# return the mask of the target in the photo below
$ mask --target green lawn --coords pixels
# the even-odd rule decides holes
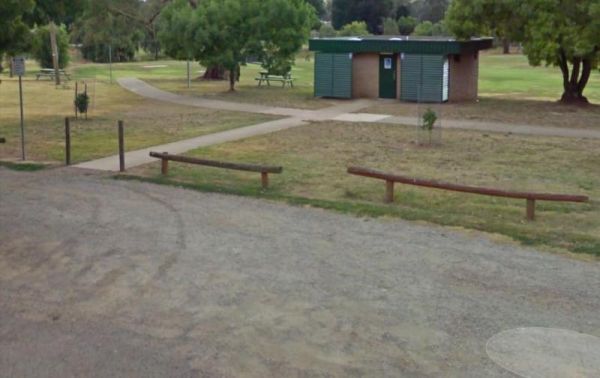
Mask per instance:
[[[284,166],[282,175],[272,175],[271,188],[264,192],[260,189],[260,174],[232,171],[172,163],[169,180],[205,190],[226,192],[277,199],[335,209],[361,215],[387,215],[485,231],[510,237],[527,244],[600,256],[600,174],[600,141],[481,133],[452,130],[444,131],[442,147],[419,147],[412,142],[416,136],[413,129],[395,125],[324,122],[236,142],[191,151],[187,155],[225,161],[259,163]],[[537,222],[526,222],[525,217],[525,201],[458,193],[401,185],[397,185],[397,201],[391,205],[383,205],[384,181],[347,175],[346,167],[350,165],[358,165],[416,177],[514,190],[582,194],[590,196],[592,201],[586,204],[538,202]],[[161,182],[159,164],[155,163],[135,169],[131,172]]]
[[[169,60],[151,61],[113,64],[113,79],[121,77],[137,77],[148,81],[160,88],[174,92],[196,96],[208,96],[233,101],[316,109],[332,105],[338,101],[313,98],[314,62],[310,53],[308,61],[304,54],[297,59],[292,72],[296,80],[294,89],[282,89],[278,85],[268,88],[257,88],[255,79],[262,68],[256,64],[243,65],[237,92],[228,93],[228,81],[203,81],[199,79],[204,69],[196,63],[191,63],[193,83],[191,89],[187,89],[186,62]],[[480,70],[479,93],[483,100],[494,101],[495,99],[514,100],[556,101],[561,96],[562,80],[560,70],[555,67],[531,67],[528,63],[526,57],[520,54],[502,55],[495,52],[483,52],[480,57]],[[108,64],[80,64],[70,67],[76,77],[108,81],[109,77]],[[600,73],[596,70],[592,75],[585,93],[591,102],[600,104]]]
[[[482,97],[491,96],[495,97],[546,100],[554,101],[559,99],[562,93],[562,75],[558,67],[530,67],[525,56],[516,54],[507,55],[497,54],[481,54],[480,69],[479,92]],[[584,93],[592,103],[600,104],[600,72],[595,70]]]
[[[165,60],[157,61],[132,62],[124,63],[112,63],[112,76],[114,80],[124,77],[136,77],[142,79],[178,79],[184,81],[187,74],[187,65],[185,61]],[[94,78],[98,80],[108,82],[110,79],[110,70],[108,64],[85,63],[83,64],[75,64],[69,68],[74,73],[76,78],[84,79]],[[191,67],[192,73],[197,76],[203,69],[198,64],[192,62]]]

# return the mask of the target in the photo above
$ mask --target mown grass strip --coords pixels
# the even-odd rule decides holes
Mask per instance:
[[[112,177],[117,180],[136,181],[171,186],[203,192],[252,197],[283,202],[295,206],[308,206],[356,216],[377,218],[382,217],[392,217],[412,221],[424,221],[444,226],[456,227],[460,222],[460,216],[441,215],[431,210],[357,202],[334,200],[316,199],[283,194],[275,190],[262,190],[258,185],[255,189],[246,187],[241,189],[203,183],[199,184],[186,183],[163,177],[146,177],[131,175],[116,175]],[[486,223],[464,225],[464,227],[484,232],[501,234],[509,237],[525,246],[551,246],[556,245],[556,241],[562,239],[565,235],[553,233],[547,233],[532,235],[525,229],[499,222],[484,222]],[[574,253],[591,255],[600,258],[600,242],[586,235],[582,235],[575,241],[571,235],[572,246],[568,249]]]

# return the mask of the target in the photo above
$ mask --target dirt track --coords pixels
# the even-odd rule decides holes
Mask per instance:
[[[0,376],[125,376],[290,377],[355,376],[392,377],[407,376],[514,377],[487,358],[485,341],[502,330],[531,326],[565,328],[600,337],[600,264],[588,263],[546,253],[493,242],[480,235],[467,236],[444,229],[395,220],[371,220],[245,198],[202,193],[141,183],[117,181],[73,169],[58,169],[36,173],[17,173],[0,168]]]

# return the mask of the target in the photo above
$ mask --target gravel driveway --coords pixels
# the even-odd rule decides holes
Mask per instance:
[[[76,169],[56,169],[34,173],[19,173],[0,168],[0,376],[96,376],[307,377],[439,377],[515,377],[486,356],[486,341],[499,332],[520,327],[553,327],[600,336],[600,265],[506,244],[498,244],[481,235],[457,233],[448,229],[396,220],[358,218],[319,210],[232,196],[202,193],[143,183],[118,181]]]

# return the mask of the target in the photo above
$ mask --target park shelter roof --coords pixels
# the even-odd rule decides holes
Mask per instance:
[[[346,53],[377,52],[444,55],[476,52],[480,50],[488,49],[492,47],[493,38],[473,38],[469,40],[458,40],[448,37],[426,37],[404,36],[365,36],[363,37],[346,37],[324,38],[314,38],[309,40],[309,50],[327,53]]]

